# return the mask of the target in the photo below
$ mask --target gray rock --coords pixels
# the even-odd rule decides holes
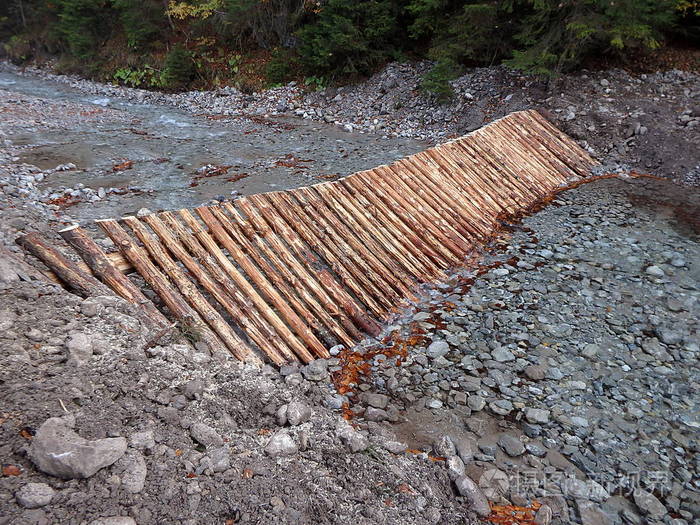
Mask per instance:
[[[191,400],[194,399],[199,399],[204,390],[205,386],[204,382],[200,380],[190,380],[183,386],[182,391],[185,397]]]
[[[667,509],[654,495],[647,491],[637,488],[633,494],[633,498],[636,505],[643,513],[653,519],[662,519],[667,513]]]
[[[526,376],[530,379],[534,381],[540,381],[545,378],[546,368],[540,365],[530,365],[525,368],[524,372]]]
[[[509,414],[514,409],[513,405],[510,401],[506,400],[497,400],[490,403],[489,408],[496,414],[505,416]]]
[[[229,469],[231,463],[229,450],[226,446],[222,446],[213,450],[207,454],[209,467],[215,472],[223,472]]]
[[[23,507],[30,509],[42,507],[49,504],[54,496],[55,492],[50,486],[44,483],[28,483],[20,488],[15,494],[15,497],[18,503]]]
[[[384,421],[388,419],[388,414],[385,410],[379,409],[372,407],[368,407],[364,413],[364,418],[369,421],[379,422]]]
[[[485,399],[483,397],[476,395],[470,395],[467,401],[467,404],[470,409],[474,411],[481,411],[485,407],[486,403]]]
[[[445,355],[450,352],[450,348],[448,343],[444,341],[433,341],[428,347],[426,352],[429,357],[434,359]]]
[[[89,525],[137,525],[137,522],[133,518],[126,516],[115,516],[109,517],[99,518],[90,522]]]
[[[457,453],[464,463],[467,464],[473,460],[474,456],[474,450],[475,448],[472,440],[468,438],[464,437],[459,439],[454,442]]]
[[[552,522],[553,514],[552,509],[547,505],[542,505],[538,510],[535,515],[535,521],[534,519],[536,525],[548,525]]]
[[[93,345],[89,336],[84,333],[76,333],[67,341],[66,346],[68,353],[68,362],[76,366],[82,366],[89,362],[93,354]]]
[[[601,507],[590,501],[584,500],[577,500],[576,502],[578,511],[582,525],[613,525],[613,521],[601,508]]]
[[[465,474],[465,466],[463,461],[458,455],[447,457],[446,466],[448,470],[448,475],[452,481]]]
[[[437,456],[448,457],[452,456],[456,454],[456,448],[452,440],[449,436],[445,435],[434,441],[433,446],[434,451]]]
[[[134,448],[138,450],[152,450],[155,446],[154,432],[151,430],[147,430],[149,431],[145,431],[132,434],[129,439],[129,445]]]
[[[320,381],[325,380],[328,376],[327,361],[323,359],[317,359],[302,368],[301,372],[306,379],[310,381]]]
[[[475,512],[479,517],[487,517],[491,512],[490,506],[487,499],[479,487],[467,476],[460,476],[455,481],[456,487],[460,495],[464,497],[467,501],[469,508]]]
[[[499,362],[507,362],[516,360],[514,354],[505,348],[501,347],[491,352],[493,359]]]
[[[122,488],[127,492],[133,494],[138,494],[144,489],[147,472],[147,466],[142,454],[135,451],[129,451],[115,464],[115,468],[119,468],[123,471],[121,475]]]
[[[525,411],[525,417],[528,422],[534,424],[543,424],[549,422],[550,414],[550,410],[532,408],[528,407]]]
[[[286,430],[280,430],[273,435],[265,448],[265,453],[273,457],[292,455],[298,453],[298,446]]]
[[[50,418],[41,425],[33,439],[29,451],[29,457],[39,470],[48,474],[64,479],[87,478],[93,475],[101,469],[114,463],[123,456],[127,448],[127,441],[124,437],[99,439],[92,441],[82,438],[69,427],[67,422],[62,418]]]
[[[503,434],[499,437],[498,444],[509,456],[514,457],[521,456],[525,451],[525,447],[521,441],[516,437],[509,434]]]
[[[354,453],[366,450],[369,445],[368,439],[349,425],[343,425],[337,432],[338,437],[351,452]]]
[[[292,401],[287,405],[286,416],[287,422],[292,426],[297,426],[306,422],[309,421],[312,415],[312,411],[310,407],[301,401]]]
[[[191,437],[197,442],[207,447],[215,447],[223,445],[224,442],[220,435],[211,427],[203,423],[199,422],[191,425],[190,432]]]
[[[646,274],[655,277],[660,277],[658,278],[665,276],[665,274],[664,270],[659,267],[655,265],[654,265],[647,267],[645,271]]]
[[[361,399],[367,404],[375,408],[381,409],[385,409],[388,405],[389,401],[389,397],[385,395],[376,393],[370,393],[369,392],[361,394]]]

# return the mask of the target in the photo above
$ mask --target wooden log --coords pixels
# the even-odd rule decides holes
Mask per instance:
[[[286,192],[286,195],[295,199],[297,204],[307,215],[324,233],[325,238],[333,241],[328,243],[329,247],[336,248],[336,256],[345,258],[346,266],[352,271],[368,292],[372,293],[378,302],[388,309],[401,300],[400,296],[383,277],[383,275],[372,269],[366,260],[360,256],[355,248],[342,233],[339,221],[331,222],[323,213],[319,202],[311,201],[305,187]]]
[[[479,208],[475,206],[471,199],[464,198],[460,188],[454,183],[443,178],[437,183],[432,181],[430,170],[426,170],[422,164],[409,157],[405,161],[401,169],[393,165],[388,167],[399,176],[405,179],[408,184],[416,185],[416,191],[421,191],[435,203],[443,202],[445,212],[476,238],[482,240],[490,231],[489,225],[483,220],[483,216]]]
[[[323,344],[316,336],[307,322],[299,316],[296,312],[284,298],[279,293],[271,300],[280,302],[283,306],[276,306],[282,313],[286,321],[308,346],[317,357],[324,358],[331,357]],[[255,262],[259,261],[264,266],[258,266],[258,276],[250,276],[257,284],[259,280],[267,283],[268,281],[265,269],[272,270],[268,262],[257,252],[244,235],[239,235],[229,218],[220,207],[210,207],[208,209],[223,227],[226,232],[230,234],[233,240],[244,250],[242,253],[246,253],[246,248],[250,249],[250,258]],[[284,284],[284,281],[279,280],[278,283],[272,282],[274,284]],[[277,290],[276,286],[271,289]]]
[[[205,207],[200,207],[195,209],[212,233],[236,262],[277,309],[294,331],[289,328],[263,299],[240,273],[230,275],[235,281],[253,301],[266,318],[273,326],[276,332],[282,335],[290,350],[305,362],[309,362],[315,358],[304,345],[305,342],[314,352],[324,352],[325,348],[303,321],[291,308],[248,257],[244,254],[240,246],[235,243],[209,209]],[[199,237],[202,233],[194,233]],[[192,223],[186,220],[192,228]]]
[[[203,340],[209,347],[213,355],[220,358],[225,358],[231,354],[223,343],[211,330],[198,314],[182,297],[170,283],[165,275],[155,266],[146,252],[136,244],[126,231],[113,219],[95,221],[100,228],[110,237],[121,252],[130,262],[143,278],[160,297],[176,319],[184,326],[191,326],[196,330]]]
[[[409,288],[421,279],[421,271],[417,269],[418,263],[410,261],[403,250],[397,251],[397,247],[387,240],[384,229],[377,223],[373,224],[366,221],[363,215],[358,213],[356,207],[348,204],[343,195],[336,191],[337,183],[329,182],[316,185],[312,187],[319,196],[357,236],[364,245],[392,272],[396,274],[398,278],[407,283],[405,287]]]
[[[333,242],[330,236],[324,234],[308,215],[304,213],[299,205],[291,200],[289,196],[283,193],[250,196],[257,203],[265,199],[274,205],[278,212],[284,216],[289,226],[297,235],[302,237],[309,246],[324,259],[326,265],[330,267],[348,289],[364,304],[367,309],[380,318],[384,318],[387,309],[380,303],[376,301],[371,285],[364,276],[358,277],[359,272],[348,263],[341,251]],[[249,204],[243,199],[239,204],[251,220],[256,212],[244,207]]]
[[[250,360],[253,356],[249,347],[232,329],[217,310],[211,305],[198,289],[196,283],[190,280],[166,250],[170,250],[175,255],[186,255],[176,243],[164,246],[158,239],[153,236],[137,217],[125,217],[121,220],[131,228],[151,256],[176,285],[190,304],[209,325],[212,329],[221,339],[234,356],[240,360]],[[193,260],[183,257],[186,261],[181,259],[181,261],[197,280],[208,290],[209,278]]]
[[[83,297],[106,295],[111,296],[115,294],[99,281],[90,273],[83,270],[76,263],[69,259],[54,246],[37,232],[32,232],[18,238],[16,242],[35,257],[40,260],[71,290]]]
[[[342,179],[329,184],[329,189],[337,196],[359,221],[367,227],[375,229],[380,235],[380,239],[384,241],[387,250],[399,257],[405,257],[418,271],[416,276],[419,280],[434,279],[441,279],[444,275],[439,265],[432,260],[427,251],[422,250],[422,242],[414,232],[409,232],[408,237],[402,229],[405,225],[391,212],[381,213],[383,203],[377,205],[358,192],[354,194]]]
[[[439,202],[434,207],[400,178],[396,177],[394,173],[385,166],[380,166],[374,170],[381,182],[391,195],[406,205],[412,206],[428,225],[438,228],[450,241],[454,243],[458,253],[462,255],[472,249],[472,235],[468,233],[462,233],[453,221],[448,220],[439,212],[445,205]]]
[[[340,307],[360,330],[372,335],[378,335],[381,330],[380,326],[372,319],[368,315],[335,279],[318,258],[302,241],[307,236],[311,236],[311,232],[304,232],[300,237],[287,223],[292,218],[285,205],[277,209],[275,200],[276,193],[265,194],[265,199],[259,195],[253,195],[237,201],[257,231],[264,237],[271,227],[285,242],[303,263],[309,272],[317,275],[319,281],[328,294]]]
[[[389,208],[412,230],[416,232],[427,232],[429,235],[422,235],[423,241],[428,244],[452,265],[460,263],[462,250],[438,228],[430,224],[420,213],[404,200],[397,198],[396,194],[387,189],[379,180],[373,180],[367,172],[361,172],[350,178],[356,187],[364,187],[367,193],[374,193]]]
[[[394,209],[386,205],[371,188],[367,188],[361,181],[357,180],[354,175],[338,181],[351,197],[355,199],[371,213],[375,221],[381,222],[402,244],[405,248],[422,260],[431,261],[427,264],[434,264],[439,270],[449,268],[452,263],[423,239],[417,235],[422,230],[416,230],[414,226],[407,222],[405,218],[397,213]]]
[[[208,271],[212,268],[204,262],[198,263],[180,243],[180,239],[171,233],[171,229],[156,215],[150,215],[143,218],[160,239],[162,243],[185,267],[197,280],[208,293],[221,305],[237,324],[243,328],[252,341],[259,345],[272,343],[274,346],[274,339],[267,333],[263,335],[248,315],[241,310],[234,297],[228,294],[228,290]],[[252,361],[258,360],[245,342],[239,338],[237,334],[228,328],[219,328],[216,331],[223,330],[222,338],[227,336],[237,347],[234,354],[241,360]]]
[[[255,254],[259,259],[258,265],[262,267],[276,286],[283,291],[284,296],[301,316],[308,322],[310,327],[318,332],[322,331],[319,321],[344,344],[348,346],[361,339],[361,335],[347,316],[326,293],[322,286],[291,253],[283,243],[268,230],[264,238],[260,236],[250,222],[244,219],[231,203],[227,202],[222,205],[232,218],[230,219],[224,215],[221,219],[226,228],[242,237],[239,241],[251,254]],[[265,258],[275,265],[276,270],[269,265]],[[250,243],[255,242],[256,250]]]
[[[222,292],[226,293],[233,301],[227,300],[224,306],[235,322],[239,324],[250,338],[267,357],[274,363],[283,362],[285,351],[280,347],[287,346],[279,342],[280,337],[266,320],[248,297],[242,293],[233,281],[201,243],[177,218],[172,212],[163,212],[160,216],[150,215],[144,218],[156,233],[163,232],[164,236],[171,231],[212,275]]]
[[[109,258],[84,230],[78,226],[72,226],[59,231],[62,238],[73,247],[86,263],[94,275],[107,285],[118,295],[138,307],[141,318],[152,332],[158,332],[170,324],[168,320],[155,306],[113,263],[113,259]]]
[[[345,241],[348,245],[370,268],[373,273],[380,277],[381,286],[389,287],[391,291],[398,294],[398,299],[416,300],[417,298],[403,281],[410,283],[408,276],[404,274],[402,270],[391,261],[387,261],[382,248],[372,243],[365,241],[365,237],[358,231],[351,229],[345,223],[341,208],[337,210],[326,202],[318,191],[308,188],[300,188],[299,190],[306,200],[321,216]],[[375,229],[371,229],[369,233],[375,234]]]

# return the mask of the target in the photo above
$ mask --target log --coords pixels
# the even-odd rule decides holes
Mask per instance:
[[[153,304],[113,263],[114,259],[110,259],[83,229],[78,226],[72,226],[59,231],[61,236],[82,258],[95,276],[108,286],[118,295],[139,308],[141,320],[145,321],[150,331],[159,332],[169,324],[168,320]]]
[[[381,330],[380,326],[374,321],[340,285],[311,250],[304,243],[302,239],[306,240],[305,236],[311,236],[311,232],[303,232],[299,236],[283,219],[290,219],[286,205],[275,210],[274,194],[268,194],[266,199],[260,198],[260,194],[237,200],[256,231],[266,238],[273,239],[269,232],[271,227],[286,243],[310,272],[316,273],[321,284],[326,291],[348,316],[359,329],[372,335],[377,335]]]
[[[98,280],[90,273],[83,270],[74,262],[69,259],[54,246],[37,232],[33,232],[18,238],[16,242],[42,262],[71,290],[83,297],[98,296],[114,296],[113,292]]]
[[[313,361],[313,356],[307,349],[302,342],[289,328],[246,279],[230,262],[213,241],[212,237],[200,228],[198,232],[193,230],[198,226],[193,216],[185,210],[181,210],[180,215],[194,232],[198,239],[215,255],[234,281],[253,302],[267,320],[282,337],[288,348],[286,358],[292,360],[297,360],[297,356],[305,362]],[[291,323],[297,324],[296,328],[312,343],[314,348],[319,348],[325,349],[308,328],[293,312],[284,300],[226,232],[221,224],[206,207],[200,207],[195,210],[206,224],[212,234],[230,254],[232,258],[255,283],[261,291],[280,311],[284,316],[292,319]]]
[[[223,343],[210,329],[197,313],[170,284],[167,278],[151,261],[147,253],[137,245],[125,230],[113,219],[95,221],[99,227],[110,237],[121,252],[130,262],[149,285],[161,298],[176,319],[186,326],[192,325],[200,334],[203,340],[209,347],[214,356],[223,357],[230,354]]]
[[[239,204],[250,220],[254,223],[260,220],[257,213],[250,206],[249,202],[253,202],[268,220],[272,219],[270,204],[274,205],[279,215],[275,214],[275,220],[279,224],[281,214],[285,221],[285,228],[277,231],[289,244],[295,242],[291,237],[301,238],[323,258],[325,262],[341,280],[371,312],[381,318],[385,315],[385,309],[377,303],[370,292],[356,280],[356,274],[349,270],[343,257],[336,256],[337,249],[330,238],[319,233],[319,229],[307,215],[300,210],[298,205],[289,200],[289,196],[282,193],[273,194],[258,194],[239,200]]]
[[[219,336],[226,346],[237,359],[244,361],[251,358],[252,354],[248,346],[231,328],[221,315],[204,297],[199,291],[196,284],[189,279],[166,251],[164,246],[149,232],[140,220],[135,217],[125,217],[121,220],[133,231],[151,256],[176,285],[190,304]],[[184,264],[196,278],[207,279],[204,273],[195,263],[191,266]],[[173,245],[169,248],[175,255],[182,254],[178,249],[177,245]],[[188,262],[194,262],[188,259]]]
[[[170,236],[170,230],[212,275],[218,285],[233,301],[227,300],[222,304],[232,317],[246,332],[259,348],[271,361],[282,360],[283,353],[279,350],[284,345],[279,342],[279,335],[275,333],[270,324],[265,322],[260,313],[252,302],[245,296],[221,267],[217,264],[216,260],[171,212],[165,212],[160,215],[165,219],[165,224],[156,214],[145,217],[146,221],[159,236]],[[269,348],[271,340],[276,349]]]
[[[226,210],[233,219],[222,213],[220,219],[229,232],[235,235],[237,240],[255,260],[294,308],[307,322],[311,328],[318,332],[322,329],[321,324],[337,337],[339,341],[346,345],[351,345],[361,337],[349,318],[344,314],[324,291],[322,287],[316,280],[276,237],[270,232],[264,238],[257,234],[254,227],[240,215],[231,203],[224,203],[221,208]],[[317,301],[316,297],[323,302],[323,306]],[[342,326],[335,319],[340,319]]]

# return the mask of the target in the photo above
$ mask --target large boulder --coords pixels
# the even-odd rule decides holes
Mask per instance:
[[[33,439],[29,451],[29,457],[39,470],[48,474],[64,479],[88,478],[103,468],[111,465],[123,456],[127,448],[127,441],[124,437],[92,440],[84,439],[72,430],[70,421],[63,418],[50,418],[41,425]]]

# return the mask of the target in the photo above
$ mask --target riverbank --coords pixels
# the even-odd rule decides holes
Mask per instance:
[[[37,230],[60,243],[54,231],[67,222],[203,203],[219,195],[307,184],[391,160],[505,113],[535,103],[613,169],[631,165],[642,171],[657,158],[656,174],[691,185],[697,158],[697,76],[673,71],[638,79],[616,71],[565,79],[566,91],[537,94],[538,87],[496,68],[472,71],[460,90],[463,109],[431,105],[415,92],[410,80],[420,67],[395,64],[362,85],[308,94],[292,85],[246,99],[235,91],[163,95],[28,71],[0,86],[3,142],[0,148],[0,350],[4,365],[0,373],[0,524],[87,523],[93,525],[181,523],[475,523],[495,505],[513,504],[537,512],[537,523],[688,525],[700,517],[698,420],[700,271],[698,188],[648,179],[606,179],[560,194],[548,207],[517,225],[483,256],[484,272],[462,272],[426,290],[425,296],[386,328],[404,334],[406,357],[397,364],[394,352],[371,340],[352,350],[374,356],[349,390],[341,380],[346,352],[305,367],[262,368],[216,362],[207,350],[175,332],[150,349],[133,308],[114,298],[80,299],[36,274],[43,267],[13,244],[20,233]],[[225,155],[237,156],[247,168],[205,178],[198,168],[229,163]],[[224,180],[243,170],[257,176],[260,186]],[[76,454],[69,467],[50,458]],[[67,207],[59,198],[79,200]]]

